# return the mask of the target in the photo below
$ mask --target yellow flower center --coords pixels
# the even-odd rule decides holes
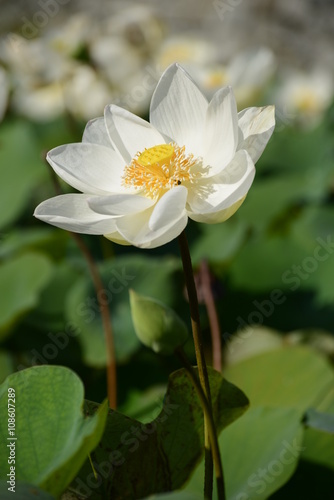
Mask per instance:
[[[218,87],[224,86],[228,80],[227,72],[222,69],[218,69],[213,71],[212,71],[208,74],[204,83],[205,87],[209,89],[214,89]]]
[[[166,191],[178,185],[184,184],[189,185],[203,175],[197,167],[202,167],[202,158],[196,158],[191,154],[186,154],[184,146],[180,147],[174,143],[172,144],[162,144],[146,149],[142,152],[138,152],[129,165],[125,167],[122,179],[124,186],[136,188],[145,195],[151,198],[158,198],[163,195]]]
[[[303,89],[295,98],[297,107],[300,111],[304,112],[308,112],[312,113],[317,111],[319,107],[318,99],[317,98],[312,91],[311,91],[307,89]]]
[[[174,152],[174,147],[170,144],[163,144],[161,145],[155,146],[145,150],[145,151],[138,156],[137,161],[141,166],[146,167],[154,165],[154,166],[159,167],[171,162]]]

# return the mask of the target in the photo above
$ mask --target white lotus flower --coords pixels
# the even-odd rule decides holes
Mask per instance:
[[[323,67],[317,67],[307,73],[292,69],[286,69],[279,87],[276,93],[273,97],[279,108],[284,111],[283,115],[287,115],[288,121],[292,120],[306,128],[311,128],[319,124],[332,101],[334,96],[334,81],[332,71]]]
[[[48,161],[59,176],[83,194],[65,194],[45,201],[36,208],[34,215],[41,220],[67,230],[89,234],[102,235],[115,242],[145,248],[152,248],[165,244],[179,235],[186,226],[189,217],[196,221],[208,223],[222,222],[231,216],[241,205],[252,183],[255,172],[254,164],[262,153],[274,129],[274,106],[246,109],[238,114],[233,93],[230,87],[225,87],[218,91],[209,103],[195,84],[182,68],[175,64],[167,69],[160,79],[151,101],[150,123],[115,105],[105,107],[105,117],[89,121],[84,132],[82,143],[60,146],[48,153]]]

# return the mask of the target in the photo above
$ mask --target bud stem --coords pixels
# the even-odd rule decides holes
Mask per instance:
[[[192,329],[197,363],[200,383],[209,408],[212,414],[211,397],[207,368],[204,354],[203,343],[200,327],[200,322],[198,301],[194,278],[192,265],[187,238],[184,230],[178,238],[184,273],[186,286],[189,300]],[[205,411],[204,413],[205,445],[205,470],[204,493],[205,499],[212,499],[213,464],[213,459],[211,447],[208,417]],[[220,499],[224,500],[225,496],[224,492]]]
[[[226,500],[225,493],[224,479],[222,465],[217,434],[212,412],[212,408],[209,404],[202,387],[199,381],[196,373],[186,356],[182,348],[178,347],[175,351],[187,371],[188,376],[192,382],[199,396],[207,423],[208,432],[210,439],[213,461],[215,466],[218,500]]]

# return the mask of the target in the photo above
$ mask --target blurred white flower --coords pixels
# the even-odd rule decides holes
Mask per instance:
[[[77,118],[84,120],[88,120],[100,113],[103,109],[106,103],[112,98],[112,94],[110,88],[96,72],[89,65],[78,65],[73,68],[71,75],[64,85],[64,100],[66,109]]]
[[[334,96],[334,81],[333,74],[323,68],[318,67],[307,73],[290,69],[283,75],[276,93],[272,97],[281,113],[287,115],[289,119],[305,127],[312,127],[317,125],[321,120],[324,113],[332,101]]]
[[[162,72],[169,66],[177,61],[190,72],[206,67],[216,62],[218,57],[218,53],[217,48],[214,44],[203,38],[197,33],[190,33],[181,36],[179,35],[169,36],[161,45],[156,55],[156,62],[158,69]]]
[[[114,13],[107,22],[106,34],[118,37],[124,41],[142,55],[146,57],[151,53],[155,52],[163,37],[163,26],[154,13],[152,9],[147,6],[135,4],[130,4]]]
[[[12,98],[12,105],[17,114],[25,116],[35,121],[48,121],[56,118],[64,112],[64,103],[63,88],[59,83],[55,82],[55,83],[42,86],[36,88],[28,85],[16,87],[15,92]]]
[[[237,102],[240,108],[250,105],[251,102],[258,101],[266,87],[273,77],[276,71],[277,63],[274,53],[268,48],[264,47],[248,49],[236,55],[230,62],[227,71],[228,77],[228,82],[234,89]]]
[[[68,56],[76,56],[88,41],[91,34],[94,30],[94,23],[92,23],[92,18],[83,12],[79,12],[70,16],[63,22],[54,27],[45,33],[43,38],[47,46],[57,53]]]
[[[142,115],[146,115],[149,109],[150,100],[157,83],[161,75],[156,71],[154,67],[148,65],[147,67],[141,68],[134,74],[125,79],[122,86],[115,93],[114,103],[136,114]]]
[[[115,105],[105,107],[105,116],[91,121],[86,126],[82,143],[61,146],[49,152],[48,161],[58,175],[84,194],[66,194],[45,201],[36,208],[34,215],[41,220],[64,229],[89,234],[103,234],[109,239],[121,244],[131,244],[138,247],[151,248],[163,245],[178,236],[186,226],[188,217],[196,221],[208,223],[222,222],[231,216],[241,205],[252,183],[255,172],[254,164],[262,153],[274,129],[274,108],[270,106],[263,108],[249,108],[238,114],[233,93],[230,87],[221,88],[209,103],[184,70],[177,65],[172,65],[163,74],[152,97],[150,112],[150,123]]]
[[[151,57],[162,39],[163,33],[162,26],[150,8],[132,4],[111,14],[106,12],[102,21],[98,23],[96,18],[83,12],[71,15],[60,22],[40,32],[38,38],[28,39],[13,33],[0,41],[0,62],[8,67],[13,95],[13,109],[32,120],[51,120],[68,110],[75,118],[87,120],[101,113],[105,103],[113,101],[137,113],[147,113],[150,98],[159,75],[152,77],[156,72],[152,65]],[[146,71],[149,62],[150,68]]]
[[[141,68],[141,61],[134,49],[131,48],[125,41],[118,37],[105,36],[103,37],[99,37],[90,44],[90,54],[94,63],[99,69],[99,71],[107,77],[109,82],[114,86],[122,86],[126,81],[129,78]]]
[[[63,87],[62,83],[69,74],[72,66],[71,62],[66,58],[61,55],[56,53],[46,46],[42,39],[36,39],[28,41],[21,37],[16,35],[12,43],[8,43],[3,45],[2,57],[9,69],[13,93],[12,98],[12,107],[19,114],[27,117],[32,120],[41,121],[51,120],[61,115],[64,111],[64,102]]]
[[[6,110],[8,102],[9,86],[9,84],[6,72],[1,66],[0,69],[0,121],[2,120]]]
[[[47,46],[42,38],[31,40],[27,40],[16,34],[13,43],[4,42],[1,47],[1,51],[2,59],[8,67],[11,73],[14,84],[17,82],[22,85],[22,79],[27,83],[34,85],[42,85],[48,83],[53,83],[62,79],[67,75],[71,68],[71,64],[70,60],[57,53]]]
[[[231,85],[234,91],[237,103],[239,109],[249,106],[252,102],[259,100],[273,76],[275,72],[277,63],[274,54],[267,48],[262,47],[260,48],[246,50],[238,54],[229,61],[223,65],[218,63],[189,68],[190,73],[200,82],[206,95],[210,98],[222,85]]]

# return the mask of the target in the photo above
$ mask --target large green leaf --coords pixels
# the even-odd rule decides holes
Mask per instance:
[[[225,465],[226,482],[228,498],[244,498],[237,495],[248,494],[248,499],[265,499],[282,486],[292,475],[297,465],[302,448],[303,429],[299,417],[299,412],[293,409],[279,408],[258,407],[250,410],[248,415],[246,414],[223,433],[219,440],[222,454],[222,460]]]
[[[171,374],[162,411],[154,420],[146,424],[127,417],[117,412],[110,412],[105,432],[99,447],[92,453],[92,460],[100,477],[94,482],[87,463],[72,484],[73,488],[82,493],[90,494],[91,499],[104,499],[106,490],[110,498],[121,498],[125,499],[141,498],[149,494],[165,492],[180,488],[186,481],[202,455],[204,445],[203,412],[196,393],[184,369]],[[218,432],[242,415],[248,406],[248,399],[240,390],[222,378],[221,374],[211,369],[209,373],[214,415]],[[91,484],[87,491],[88,479]],[[95,405],[91,405],[92,411]]]
[[[334,383],[334,373],[327,360],[311,349],[303,346],[297,347],[282,347],[241,361],[227,368],[225,375],[230,380],[244,390],[250,399],[253,406],[289,407],[299,409],[301,415],[309,408],[319,403],[327,394]],[[251,336],[245,340],[245,342],[252,342]]]
[[[37,330],[52,331],[59,331],[64,328],[65,318],[65,310],[66,298],[68,291],[80,276],[77,269],[65,261],[54,264],[54,271],[50,280],[45,288],[37,306],[27,318],[28,324]]]
[[[49,280],[52,273],[52,266],[50,261],[45,255],[34,253],[26,253],[0,265],[0,294],[1,298],[0,305],[0,337],[5,336],[9,330],[22,314],[34,307],[37,303],[41,292]]]
[[[302,261],[308,254],[299,243],[285,236],[258,234],[248,241],[236,257],[229,269],[229,274],[234,287],[246,290],[258,292],[265,292],[270,291],[274,288],[285,290],[290,290],[295,283],[294,274],[289,271],[295,263]]]
[[[239,249],[245,239],[247,230],[247,225],[236,216],[222,224],[209,225],[203,224],[201,226],[201,233],[191,246],[191,254],[192,260],[195,264],[200,262],[202,259],[206,259],[210,261],[219,263],[231,259]]]
[[[31,198],[33,192],[37,185],[44,179],[48,178],[47,168],[42,162],[40,148],[31,128],[27,122],[18,121],[2,124],[0,130],[1,143],[0,148],[0,228],[7,226],[18,217]]]
[[[304,443],[303,441],[304,450],[302,454],[302,458],[310,462],[320,464],[325,466],[334,470],[334,435],[329,433],[323,432],[313,429],[306,429],[305,434]]]
[[[6,378],[9,375],[14,372],[14,363],[12,358],[9,352],[7,351],[1,350],[0,353],[0,383],[2,383]]]
[[[62,492],[73,478],[91,451],[97,446],[104,429],[107,410],[106,401],[94,417],[85,419],[82,413],[83,395],[83,384],[75,373],[65,367],[53,366],[40,366],[30,368],[9,376],[0,388],[0,434],[2,442],[10,443],[7,424],[8,410],[7,406],[8,398],[8,388],[13,388],[15,392],[15,400],[16,424],[15,435],[18,441],[14,441],[16,449],[16,479],[36,485],[56,496]],[[0,457],[0,479],[5,479],[8,472],[7,454],[2,453]]]
[[[252,325],[252,326],[226,338],[225,363],[229,365],[262,353],[281,347],[283,343],[282,335],[274,330],[261,326]]]
[[[63,231],[44,225],[44,227],[25,228],[15,229],[7,233],[4,236],[1,242],[0,251],[0,259],[9,257],[27,250],[37,250],[46,253],[55,258],[59,258],[64,256],[66,246],[68,242],[69,236],[68,232]]]
[[[286,483],[295,470],[302,448],[303,427],[300,422],[300,416],[297,410],[285,408],[272,408],[259,406],[251,409],[244,415],[225,430],[219,438],[219,443],[221,451],[228,500],[264,500]],[[203,480],[204,466],[203,461],[185,489],[196,492],[201,486]]]
[[[150,422],[161,410],[163,405],[163,401],[166,391],[166,385],[154,385],[143,391],[132,390],[128,396],[126,401],[119,410],[124,414],[137,420],[143,423]]]
[[[326,359],[311,348],[304,346],[287,346],[245,359],[228,367],[225,374],[234,383],[243,389],[248,395],[253,406],[268,406],[278,408],[292,408],[298,411],[300,421],[302,420],[306,411],[310,408],[314,408],[321,412],[334,414],[334,373],[333,369]],[[334,435],[309,428],[305,428],[302,457],[307,460],[334,468],[334,457],[333,453]],[[244,343],[251,343],[254,339],[250,336],[243,339]]]
[[[246,221],[258,230],[262,230],[268,227],[271,223],[288,210],[292,206],[304,199],[311,189],[306,182],[309,179],[305,173],[304,180],[299,173],[298,176],[286,175],[274,176],[267,178],[257,180],[251,190],[244,203],[244,207],[240,214],[243,221]],[[289,210],[289,217],[291,220],[291,210]]]
[[[132,255],[130,256],[121,256],[115,260],[107,261],[101,265],[100,269],[105,288],[107,298],[110,309],[113,328],[117,361],[124,362],[141,346],[140,342],[135,333],[132,321],[129,300],[129,288],[133,288],[136,292],[151,296],[161,300],[169,306],[173,306],[181,295],[174,276],[175,272],[180,266],[178,259],[172,258],[160,258],[146,257],[142,255]],[[106,363],[106,352],[103,328],[95,294],[90,277],[87,276],[78,281],[73,287],[68,296],[67,307],[67,317],[77,327],[80,332],[78,339],[82,344],[84,360],[88,365],[103,367]]]
[[[311,206],[304,210],[302,215],[295,223],[293,227],[293,235],[295,240],[302,243],[307,252],[304,259],[296,263],[300,266],[299,279],[301,287],[312,287],[317,291],[316,300],[321,305],[333,304],[334,298],[333,276],[334,260],[334,207],[331,205],[322,207],[316,206]]]
[[[151,495],[142,500],[201,500],[203,499],[203,495],[196,493],[184,491],[173,491],[175,492],[159,494],[155,495]]]
[[[279,172],[290,173],[304,172],[307,170],[308,175],[314,171],[319,171],[323,170],[324,165],[331,164],[332,133],[326,124],[321,124],[319,127],[308,130],[286,127],[278,132],[274,133],[258,164],[260,172],[266,169],[272,170],[273,168]]]
[[[12,500],[13,496],[21,500],[55,500],[55,497],[33,485],[16,481],[15,488],[15,493],[8,490],[9,486],[6,481],[0,481],[0,492],[1,500]]]

